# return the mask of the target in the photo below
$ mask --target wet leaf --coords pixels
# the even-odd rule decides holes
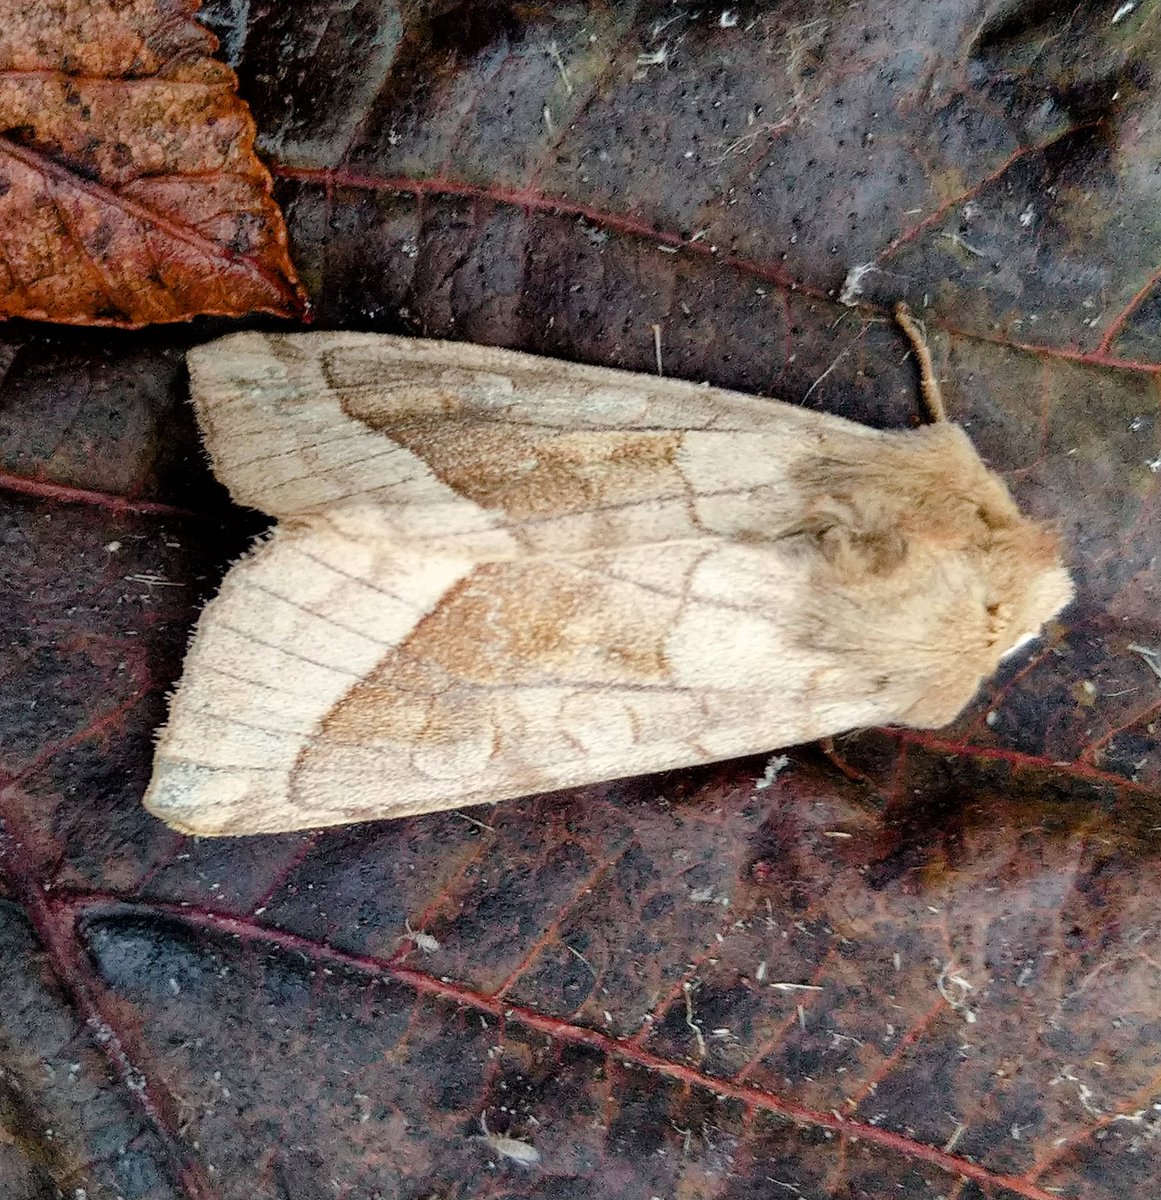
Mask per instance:
[[[258,0],[241,27],[225,3],[210,11],[260,126],[299,261],[324,323],[464,338],[634,369],[664,371],[797,401],[886,426],[914,415],[913,369],[886,313],[898,297],[924,313],[952,409],[1029,509],[1062,527],[1081,595],[1043,643],[1007,666],[957,724],[932,734],[877,730],[758,759],[395,823],[228,843],[179,839],[139,810],[156,728],[198,606],[256,530],[207,477],[183,403],[182,348],[215,328],[112,335],[9,330],[0,405],[6,606],[0,606],[4,973],[0,974],[0,1182],[20,1197],[84,1187],[89,1197],[648,1197],[1103,1200],[1150,1195],[1161,1166],[1159,682],[1144,649],[1159,649],[1158,404],[1158,6],[904,4],[888,8],[442,5],[402,15],[385,0],[285,6]],[[536,1150],[508,1156],[495,1135]]]

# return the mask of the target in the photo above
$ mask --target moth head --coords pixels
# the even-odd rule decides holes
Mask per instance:
[[[1056,531],[1023,515],[1003,480],[979,460],[962,430],[947,424],[928,433],[929,446],[937,452],[932,460],[933,475],[922,493],[922,502],[913,511],[928,538],[954,553],[972,587],[969,601],[978,616],[964,612],[963,630],[982,654],[980,666],[984,674],[1039,635],[1043,625],[1072,600],[1073,584],[1062,562],[1060,538]]]
[[[989,549],[988,592],[985,604],[988,622],[988,644],[997,655],[997,661],[1010,657],[1039,636],[1043,625],[1069,603],[1074,593],[1072,582],[1061,562],[1059,539],[1055,532],[1021,517],[1017,524],[996,534]]]

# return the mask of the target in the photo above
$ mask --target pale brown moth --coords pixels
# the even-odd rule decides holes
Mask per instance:
[[[189,353],[192,395],[214,471],[237,501],[277,518],[276,530],[234,567],[201,617],[158,746],[145,806],[176,829],[203,835],[253,834],[416,814],[762,752],[873,724],[937,727],[956,717],[1005,654],[1038,631],[1073,593],[1054,534],[1020,514],[1002,481],[983,465],[963,430],[945,420],[914,430],[881,432],[843,419],[726,390],[471,345],[352,333],[239,334]],[[924,388],[939,400],[927,359]]]

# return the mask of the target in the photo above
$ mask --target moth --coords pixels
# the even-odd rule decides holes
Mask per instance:
[[[237,502],[268,513],[278,524],[229,574],[201,616],[158,744],[145,807],[176,829],[205,836],[265,833],[417,814],[764,752],[869,725],[941,726],[960,713],[1005,654],[1038,632],[1073,594],[1055,533],[1024,517],[958,425],[942,420],[914,430],[883,431],[791,405],[716,388],[458,343],[339,332],[284,334],[236,333],[189,352],[192,397],[214,472]],[[924,351],[925,393],[939,398]]]

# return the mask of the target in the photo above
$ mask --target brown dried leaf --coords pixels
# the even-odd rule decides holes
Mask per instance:
[[[201,313],[236,314],[259,310],[291,315],[302,308],[280,212],[271,197],[269,174],[253,153],[253,121],[235,93],[235,77],[211,56],[215,41],[193,18],[199,0],[0,0],[0,314],[72,323],[132,326],[182,320]]]

